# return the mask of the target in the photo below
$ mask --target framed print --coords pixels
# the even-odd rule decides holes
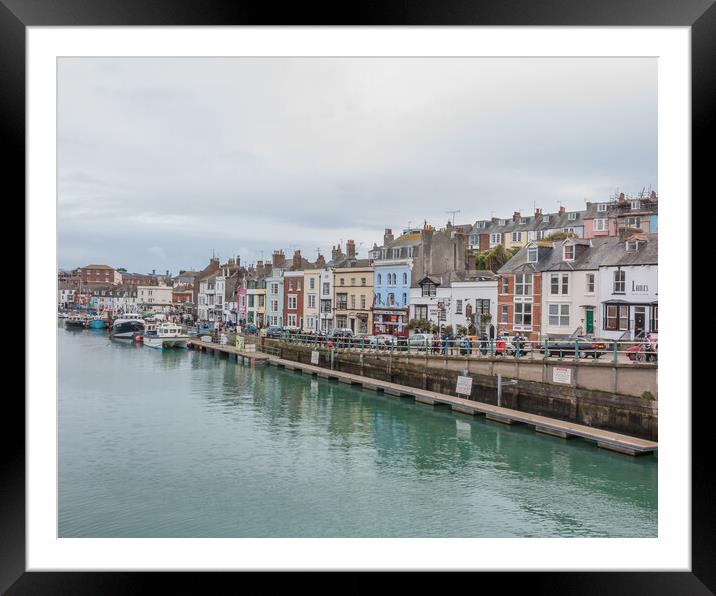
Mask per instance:
[[[133,571],[522,571],[503,580],[541,590],[707,593],[713,589],[713,538],[705,406],[691,397],[691,186],[704,181],[705,153],[697,149],[712,129],[715,8],[708,2],[557,5],[448,2],[437,6],[386,4],[350,23],[305,9],[270,16],[244,4],[230,6],[40,3],[0,0],[2,99],[9,176],[26,198],[27,234],[26,291],[27,403],[8,402],[7,419],[25,420],[24,437],[5,436],[0,586],[9,594],[131,592],[148,577]],[[201,575],[181,575],[183,585],[205,581]]]

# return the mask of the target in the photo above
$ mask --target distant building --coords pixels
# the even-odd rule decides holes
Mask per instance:
[[[107,265],[99,264],[93,264],[80,268],[80,277],[82,285],[89,286],[115,286],[121,284],[122,278],[121,274],[115,269]]]
[[[137,287],[137,306],[146,311],[151,311],[157,313],[169,312],[172,308],[172,287],[167,285],[162,286],[156,285],[137,286]]]

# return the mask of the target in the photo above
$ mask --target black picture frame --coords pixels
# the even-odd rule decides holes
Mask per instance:
[[[279,10],[270,3],[155,0],[0,0],[0,93],[2,142],[6,150],[5,166],[6,204],[25,194],[25,48],[26,26],[214,25],[392,25],[509,26],[690,26],[692,38],[692,196],[709,196],[706,186],[707,159],[706,144],[713,138],[716,97],[716,7],[711,0],[607,0],[595,1],[527,0],[444,0],[440,2],[392,0],[383,2],[327,5],[295,3]],[[0,592],[13,596],[21,594],[100,594],[150,591],[149,584],[160,585],[165,592],[176,581],[183,591],[210,592],[210,582],[227,574],[103,573],[25,573],[25,407],[15,392],[4,392],[3,418],[17,433],[2,432],[0,459]],[[716,592],[716,551],[714,547],[716,531],[712,501],[714,482],[711,470],[711,446],[707,411],[710,394],[707,390],[692,402],[692,572],[619,573],[587,572],[501,574],[498,578],[502,592],[523,586],[532,592],[600,594],[706,594]],[[691,396],[691,380],[684,381],[684,394],[670,397],[688,402]],[[8,180],[16,193],[7,192]]]

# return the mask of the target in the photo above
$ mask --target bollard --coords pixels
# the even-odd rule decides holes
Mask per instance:
[[[579,341],[575,339],[575,349],[574,360],[577,361],[579,360]]]

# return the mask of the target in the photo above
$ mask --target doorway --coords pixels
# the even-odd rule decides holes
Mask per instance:
[[[645,330],[645,307],[635,307],[634,312],[634,330],[635,338],[643,334]]]
[[[585,334],[589,335],[593,334],[594,330],[594,309],[587,309],[586,311]]]

